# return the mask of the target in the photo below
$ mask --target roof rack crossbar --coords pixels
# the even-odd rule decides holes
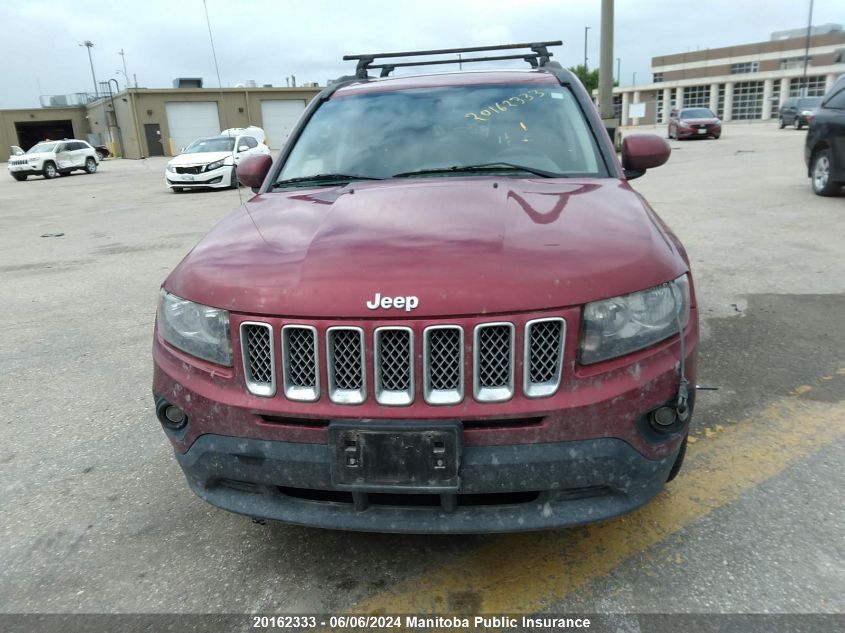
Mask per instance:
[[[367,78],[367,71],[371,68],[382,68],[382,76],[387,76],[394,68],[399,67],[431,65],[512,59],[523,59],[534,67],[541,66],[549,62],[552,55],[548,50],[548,46],[557,46],[562,45],[562,41],[546,41],[546,42],[507,44],[503,45],[417,51],[413,51],[351,55],[343,55],[343,61],[358,60],[356,75],[360,78]],[[479,57],[463,59],[433,60],[429,61],[393,63],[374,65],[375,59],[384,58],[411,57],[448,54],[520,49],[527,48],[531,50],[533,54]]]

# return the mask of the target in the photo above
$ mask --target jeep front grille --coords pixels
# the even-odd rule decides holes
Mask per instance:
[[[453,404],[462,401],[464,393],[464,354],[463,329],[457,326],[433,326],[425,329],[423,339],[423,349],[424,399],[430,404]]]
[[[408,405],[414,400],[413,344],[413,333],[411,329],[406,327],[384,327],[375,329],[374,336],[374,355],[375,397],[380,404],[391,405]]]
[[[565,321],[560,318],[530,320],[526,325],[524,341],[524,394],[529,397],[541,397],[553,394],[558,388],[561,378],[563,343],[565,335]]]
[[[364,401],[366,394],[363,330],[355,327],[333,327],[328,329],[327,336],[327,362],[329,389],[329,397],[334,402],[342,404],[358,404]]]
[[[454,405],[463,401],[467,383],[466,373],[471,352],[472,396],[478,402],[504,402],[515,396],[516,346],[520,346],[520,380],[523,394],[530,398],[548,397],[557,392],[562,380],[566,321],[558,316],[527,321],[519,338],[512,322],[480,323],[472,327],[471,349],[465,338],[470,329],[457,324],[433,325],[420,329],[403,325],[379,327],[366,331],[361,327],[337,326],[326,328],[324,352],[317,327],[303,324],[280,324],[281,354],[277,356],[274,329],[270,324],[250,321],[240,324],[240,337],[246,383],[249,393],[268,398],[276,394],[277,371],[281,376],[282,392],[288,400],[314,403],[327,392],[330,402],[347,405],[361,404],[366,400],[368,376],[372,379],[375,399],[380,405],[407,406],[414,402],[417,390],[417,362],[422,365],[422,398],[428,405]],[[327,379],[327,388],[321,383]]]
[[[253,322],[243,322],[240,326],[240,336],[245,377],[248,390],[255,395],[266,397],[273,397],[276,392],[275,365],[276,361],[275,356],[273,330],[269,324]]]
[[[317,331],[313,326],[297,325],[287,325],[282,328],[283,385],[285,396],[292,400],[307,401],[317,400],[319,396],[319,360]]]
[[[474,334],[474,348],[473,352],[474,362],[474,396],[476,400],[483,402],[505,401],[513,397],[514,385],[514,326],[510,323],[489,323],[476,326]]]

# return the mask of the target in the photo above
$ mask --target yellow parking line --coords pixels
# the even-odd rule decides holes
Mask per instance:
[[[623,517],[587,527],[546,532],[502,535],[442,566],[350,607],[349,613],[472,613],[531,613],[558,602],[568,594],[607,574],[622,562],[656,544],[784,470],[789,465],[812,454],[845,435],[845,403],[819,403],[800,398],[808,391],[803,388],[800,393],[780,401],[748,420],[699,438],[698,442],[689,446],[686,464],[680,476],[650,504]]]

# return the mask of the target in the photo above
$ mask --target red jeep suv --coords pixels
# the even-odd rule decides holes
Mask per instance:
[[[624,139],[621,164],[594,106],[578,79],[549,58],[548,43],[357,56],[358,72],[329,86],[309,105],[278,159],[252,157],[238,166],[239,179],[258,194],[222,221],[185,257],[163,284],[154,337],[154,393],[157,415],[194,493],[216,506],[253,517],[330,528],[391,532],[491,532],[540,529],[592,522],[632,510],[654,497],[681,467],[693,403],[698,323],[689,263],[682,245],[627,181],[668,160],[668,143],[654,135],[633,135]],[[526,59],[530,68],[390,77],[390,70],[416,62],[375,63],[377,59],[529,47],[531,52],[474,59]]]

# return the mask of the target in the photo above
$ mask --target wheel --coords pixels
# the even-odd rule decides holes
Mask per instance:
[[[97,170],[97,164],[96,160],[92,157],[87,157],[85,164],[85,172],[89,174],[94,174]]]
[[[793,125],[794,129],[799,130],[803,127],[798,116],[796,116],[793,122]]]
[[[27,179],[28,175],[29,174],[12,173],[13,178],[17,181],[24,181]]]
[[[811,167],[811,180],[814,193],[821,196],[832,196],[837,194],[842,187],[842,183],[831,180],[830,173],[831,165],[829,149],[821,149],[816,152],[813,157]]]
[[[106,156],[101,150],[97,150],[96,153],[98,160],[101,161],[105,159],[107,157]]]
[[[779,129],[784,129],[786,125],[786,124],[782,116],[780,117],[778,117],[778,125]]]
[[[238,181],[236,168],[237,167],[233,166],[230,177],[230,183],[229,188],[234,189],[239,188],[239,181]]]
[[[720,134],[714,134],[713,137],[714,140],[716,140],[720,138]]]
[[[667,483],[675,479],[681,469],[684,460],[688,442],[688,436],[685,437],[681,446],[679,452],[667,478]]]
[[[48,162],[44,164],[43,170],[43,174],[45,179],[51,179],[57,177],[58,173],[59,173],[54,163],[52,162]]]

